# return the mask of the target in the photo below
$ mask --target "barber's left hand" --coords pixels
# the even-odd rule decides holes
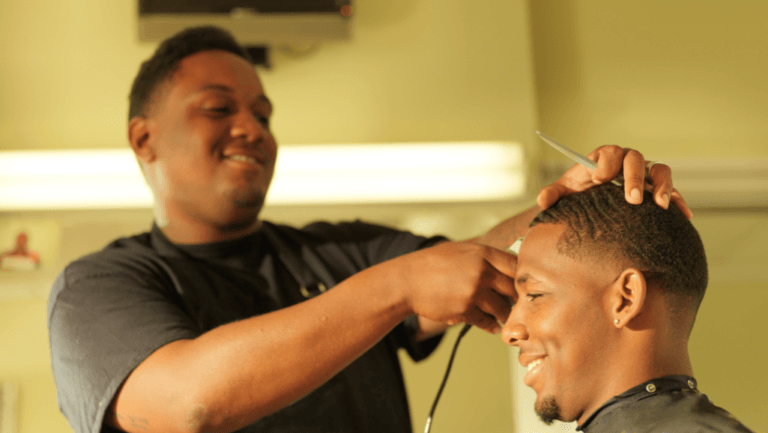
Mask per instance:
[[[564,173],[558,180],[542,189],[537,198],[537,205],[545,210],[552,205],[561,197],[571,193],[585,190],[599,184],[610,181],[616,177],[623,169],[625,196],[629,203],[638,204],[642,203],[646,172],[646,162],[642,154],[638,150],[627,149],[614,145],[604,145],[589,153],[588,157],[597,162],[597,168],[592,172],[582,165],[576,164]],[[656,163],[648,174],[652,180],[654,201],[662,208],[667,209],[670,203],[674,203],[689,220],[693,215],[679,192],[672,187],[671,169],[666,164]]]

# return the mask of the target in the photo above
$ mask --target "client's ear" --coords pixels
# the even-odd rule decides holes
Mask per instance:
[[[622,273],[613,286],[609,289],[610,293],[611,319],[616,327],[623,327],[642,312],[646,300],[647,288],[646,281],[643,275],[639,270],[632,268],[627,268]]]

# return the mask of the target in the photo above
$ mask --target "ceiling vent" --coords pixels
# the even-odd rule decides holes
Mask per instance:
[[[229,30],[241,44],[248,46],[267,46],[279,44],[312,43],[336,40],[346,40],[351,38],[353,9],[350,0],[183,0],[139,0],[139,39],[144,42],[156,42],[161,41],[187,28],[205,25],[213,25]]]

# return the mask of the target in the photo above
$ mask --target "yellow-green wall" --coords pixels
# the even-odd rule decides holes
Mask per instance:
[[[280,143],[302,143],[512,139],[523,143],[534,158],[541,152],[555,162],[561,157],[544,149],[532,134],[537,128],[585,152],[602,143],[618,143],[640,149],[652,159],[726,156],[767,157],[768,83],[762,78],[768,70],[768,34],[761,30],[768,19],[768,7],[763,1],[735,1],[489,0],[470,2],[458,0],[358,0],[354,40],[326,44],[302,58],[275,49],[272,70],[260,71],[269,96],[277,103],[273,126]],[[139,64],[155,47],[136,40],[135,0],[73,0],[65,2],[39,0],[23,2],[0,1],[0,150],[124,147],[128,88]],[[761,370],[768,353],[764,330],[768,329],[766,260],[766,212],[743,215],[701,213],[695,217],[709,254],[713,278],[693,333],[690,349],[696,375],[715,403],[727,408],[756,431],[768,431],[768,416],[759,390],[768,386],[768,375]],[[435,420],[433,432],[511,432],[515,415],[512,409],[508,350],[497,338],[473,329],[462,343]],[[44,298],[0,300],[0,380],[11,379],[20,383],[19,433],[70,431],[57,409],[48,356]],[[266,209],[265,217],[284,221],[365,217],[405,227],[415,218],[433,218],[436,230],[461,238],[488,227],[490,221],[517,210],[521,204],[498,204],[482,207]],[[62,226],[62,263],[149,225],[147,210],[124,212],[63,212],[0,214],[0,218],[52,219]],[[454,329],[434,357],[417,365],[404,361],[416,432],[422,430],[456,334]],[[460,225],[444,224],[447,219],[462,221]]]
[[[768,55],[768,33],[764,30],[768,12],[768,2],[761,0],[536,0],[530,2],[531,9],[540,129],[585,153],[599,144],[616,144],[641,149],[650,157],[765,157],[768,153],[768,130],[765,126],[768,115]]]
[[[694,373],[699,382],[699,388],[709,396],[715,404],[725,408],[756,432],[768,431],[768,402],[762,392],[768,385],[768,373],[764,370],[768,356],[768,314],[768,272],[764,266],[768,261],[768,212],[744,213],[738,215],[716,214],[699,215],[694,221],[705,243],[710,273],[710,283],[699,311],[689,343],[689,350]]]
[[[0,302],[0,380],[13,382],[19,386],[17,420],[19,433],[32,432],[64,432],[71,431],[66,419],[58,412],[56,394],[50,362],[46,323],[46,305],[44,301],[33,299]]]

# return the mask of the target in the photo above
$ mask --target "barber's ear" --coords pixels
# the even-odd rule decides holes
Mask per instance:
[[[136,116],[130,120],[128,128],[128,135],[129,143],[137,158],[144,163],[152,162],[155,158],[155,151],[152,140],[150,120],[144,117]]]
[[[611,288],[610,293],[611,316],[615,327],[623,327],[642,312],[646,298],[647,290],[646,280],[643,275],[639,270],[632,268],[628,268],[623,271],[621,275]]]

